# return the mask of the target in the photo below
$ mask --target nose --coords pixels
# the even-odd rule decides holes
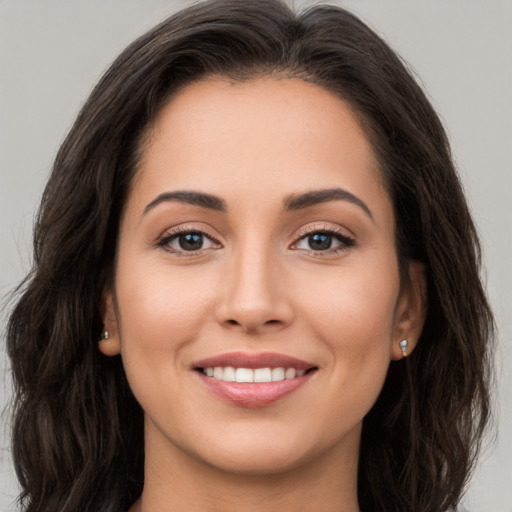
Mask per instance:
[[[271,254],[265,254],[257,248],[241,248],[227,264],[229,268],[221,285],[220,296],[216,311],[217,321],[224,327],[252,334],[260,334],[278,331],[290,324],[293,318],[293,310],[289,299],[291,290],[287,290],[283,275],[277,263]]]

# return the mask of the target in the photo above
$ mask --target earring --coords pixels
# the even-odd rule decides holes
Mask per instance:
[[[400,342],[399,344],[402,351],[403,357],[406,357],[407,355],[407,353],[408,341],[405,339],[401,341]]]
[[[101,335],[101,340],[108,340],[109,338],[109,334],[108,330],[104,330]]]

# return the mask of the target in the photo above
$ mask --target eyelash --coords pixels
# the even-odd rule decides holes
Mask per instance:
[[[312,249],[306,251],[311,254],[322,257],[336,254],[344,251],[356,245],[356,243],[354,239],[346,235],[345,233],[338,229],[325,226],[321,228],[316,226],[312,227],[309,227],[299,232],[297,239],[292,245],[293,246],[297,245],[300,241],[304,240],[313,235],[326,235],[338,240],[341,243],[339,247],[334,248],[330,248],[326,250],[316,251]]]
[[[207,249],[201,249],[196,251],[176,250],[169,245],[173,240],[177,239],[181,236],[192,234],[200,235],[214,243],[220,245],[220,242],[210,235],[199,229],[187,228],[180,227],[166,233],[157,243],[157,246],[179,257],[192,257],[202,253]]]
[[[315,235],[323,235],[332,237],[336,239],[340,242],[340,246],[335,248],[329,248],[326,250],[302,249],[302,250],[319,257],[336,254],[340,252],[345,251],[356,244],[355,240],[345,234],[340,230],[335,229],[323,226],[322,228],[314,227],[309,227],[300,232],[295,240],[289,247],[295,246],[300,242],[310,236]],[[220,245],[220,242],[210,235],[200,229],[186,228],[180,227],[167,233],[157,242],[157,246],[179,257],[194,257],[210,249],[203,249],[187,251],[185,250],[177,250],[170,247],[170,243],[181,236],[193,234],[200,235],[214,243]]]

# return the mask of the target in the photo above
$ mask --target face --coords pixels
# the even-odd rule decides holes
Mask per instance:
[[[112,337],[99,345],[106,355],[121,353],[129,383],[145,414],[146,451],[154,458],[175,457],[231,472],[254,474],[289,470],[326,457],[356,459],[362,420],[379,395],[391,360],[402,357],[398,342],[407,337],[411,348],[419,335],[421,307],[410,287],[401,286],[397,261],[393,210],[367,138],[345,102],[320,87],[297,79],[261,79],[237,84],[214,78],[187,86],[163,108],[149,132],[140,167],[127,200],[121,221],[114,289],[105,292],[105,325]]]

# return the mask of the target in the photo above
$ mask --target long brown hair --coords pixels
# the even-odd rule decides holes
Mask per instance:
[[[416,349],[407,360],[392,363],[381,396],[364,421],[359,465],[358,496],[363,511],[436,512],[456,509],[475,459],[489,414],[489,356],[494,324],[479,275],[480,245],[453,163],[444,129],[426,97],[398,56],[373,32],[351,13],[333,6],[315,6],[297,15],[280,0],[208,0],[177,13],[134,42],[120,55],[94,89],[60,149],[42,199],[34,235],[34,267],[20,289],[20,295],[8,323],[7,344],[16,389],[13,428],[13,456],[22,491],[19,501],[26,512],[120,512],[127,509],[142,492],[144,456],[142,411],[128,387],[120,358],[104,358],[96,348],[102,324],[99,308],[101,294],[113,276],[120,213],[137,166],[142,137],[161,106],[178,87],[216,73],[238,81],[276,72],[308,80],[338,94],[352,105],[371,142],[394,205],[397,228],[397,249],[402,272],[411,258],[426,263],[429,307],[424,330]]]

